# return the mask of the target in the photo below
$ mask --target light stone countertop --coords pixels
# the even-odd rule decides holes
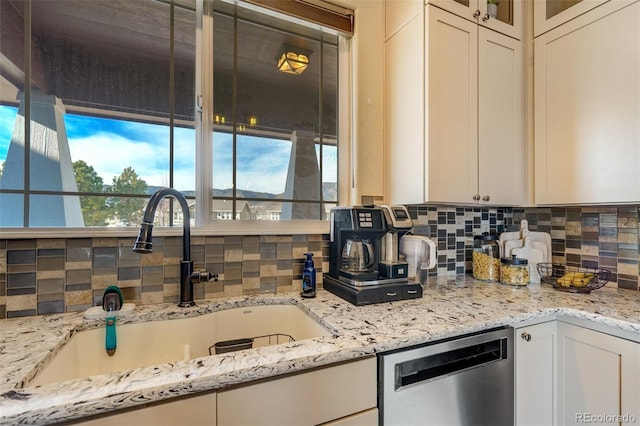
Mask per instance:
[[[182,318],[230,308],[268,304],[293,304],[300,307],[334,334],[329,336],[164,364],[36,387],[24,386],[76,331],[104,325],[100,320],[84,320],[82,313],[52,315],[0,320],[0,424],[43,424],[73,419],[168,398],[210,390],[218,390],[231,385],[373,355],[377,353],[506,325],[530,323],[551,316],[586,322],[613,334],[640,342],[640,292],[602,288],[587,295],[561,292],[545,284],[520,288],[476,281],[469,276],[433,278],[424,287],[424,297],[417,299],[357,307],[326,291],[320,291],[315,299],[303,299],[296,293],[259,295],[198,302],[194,308],[180,308],[172,304],[138,306],[133,314],[117,319],[119,323]]]

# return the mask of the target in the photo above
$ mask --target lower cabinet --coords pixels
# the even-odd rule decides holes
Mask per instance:
[[[557,339],[557,321],[550,321],[528,327],[516,329],[515,340],[515,367],[516,425],[523,426],[529,425],[534,426],[557,424],[555,413],[556,377]]]
[[[558,423],[569,425],[591,423],[620,424],[640,422],[640,344],[577,326],[558,322]]]
[[[298,425],[372,426],[378,424],[377,396],[377,365],[375,356],[364,359],[271,379],[267,379],[219,392],[212,392],[169,400],[69,423],[79,425],[96,426],[117,424],[122,425],[150,426],[201,425],[241,426],[260,425]]]
[[[516,329],[516,425],[569,425],[590,423],[607,424],[631,424],[640,422],[640,344],[604,333],[560,321],[552,321]]]
[[[218,393],[217,400],[218,425],[280,425],[315,425],[334,421],[339,424],[377,425],[377,409],[374,417],[370,410],[377,407],[377,380],[376,359],[374,357],[288,376],[278,379],[255,383]],[[348,416],[359,414],[352,419]]]
[[[128,409],[86,419],[65,423],[71,425],[96,426],[132,425],[141,426],[172,426],[183,425],[196,426],[215,425],[216,413],[216,392],[211,392],[192,396],[177,398]]]

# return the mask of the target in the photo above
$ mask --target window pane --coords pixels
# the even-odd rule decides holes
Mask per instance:
[[[0,208],[0,227],[24,227],[24,221],[23,217],[24,211],[23,207],[24,203],[24,196],[20,194],[6,193],[2,193],[0,196],[1,207]],[[7,208],[4,206],[12,206],[12,208]]]
[[[33,195],[29,197],[29,222],[30,226],[39,227],[56,227],[60,226],[59,217],[65,217],[67,222],[64,226],[77,227],[83,227],[84,223],[80,207],[80,198],[76,196],[44,195]]]
[[[291,150],[291,141],[263,137],[244,135],[238,135],[238,150],[237,154],[238,172],[238,197],[245,198],[265,197],[269,198],[284,192],[287,176],[287,172]]]
[[[270,16],[260,20],[255,12],[242,9],[224,10],[224,3],[218,2],[218,11],[214,16],[214,61],[213,168],[214,206],[212,214],[213,219],[241,219],[250,218],[259,220],[322,219],[321,198],[328,194],[331,201],[336,201],[337,155],[336,145],[337,125],[337,46],[335,37],[328,37],[329,43],[322,32]],[[216,203],[215,197],[228,198],[224,204]],[[272,199],[300,201],[281,203]]]
[[[6,172],[0,183],[0,190],[28,188],[49,193],[30,197],[28,204],[13,205],[22,198],[0,196],[3,208],[29,208],[28,217],[33,223],[2,223],[3,226],[102,226],[129,224],[142,213],[131,211],[140,201],[143,207],[150,192],[161,186],[170,186],[195,195],[195,139],[194,116],[195,60],[195,0],[183,0],[174,8],[170,2],[151,0],[116,2],[109,0],[31,1],[31,34],[19,34],[15,31],[2,32],[11,36],[0,40],[3,58],[11,58],[20,70],[24,60],[18,57],[24,46],[24,36],[32,39],[30,55],[32,64],[30,90],[17,91],[25,85],[13,80],[9,72],[9,80],[0,79],[0,101],[2,112],[0,119],[0,160]],[[29,115],[27,124],[15,113],[18,103]],[[32,209],[43,208],[45,202],[51,203],[47,218]],[[143,197],[115,197],[106,194],[143,195]],[[28,163],[25,167],[23,146],[28,148]],[[26,144],[18,137],[11,134],[30,136]],[[12,8],[2,7],[3,20]],[[29,171],[28,181],[23,183],[25,170]],[[16,22],[23,22],[23,16],[16,16]],[[61,194],[78,192],[78,196]]]

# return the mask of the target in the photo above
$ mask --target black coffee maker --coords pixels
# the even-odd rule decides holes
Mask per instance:
[[[341,279],[346,282],[350,282],[354,285],[367,285],[379,278],[378,269],[378,255],[381,249],[381,238],[388,232],[382,208],[372,206],[370,207],[336,207],[331,210],[330,217],[331,222],[329,276],[337,280]]]
[[[360,305],[422,297],[422,286],[407,279],[405,274],[388,278],[380,260],[383,238],[392,229],[385,216],[384,208],[376,206],[355,206],[351,207],[335,207],[330,212],[330,238],[329,271],[323,278],[323,288],[356,305]]]

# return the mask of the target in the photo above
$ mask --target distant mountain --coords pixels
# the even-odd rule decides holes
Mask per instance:
[[[239,198],[256,199],[270,199],[277,200],[282,198],[283,194],[276,194],[265,192],[261,192],[246,190],[240,190],[238,194]],[[328,201],[337,201],[337,183],[333,182],[323,182],[323,191],[324,199]],[[230,187],[229,189],[212,189],[212,196],[215,198],[233,198],[233,191]],[[191,190],[182,190],[181,193],[187,197],[195,197],[195,191]],[[150,195],[163,187],[157,186],[149,186],[147,192]]]

